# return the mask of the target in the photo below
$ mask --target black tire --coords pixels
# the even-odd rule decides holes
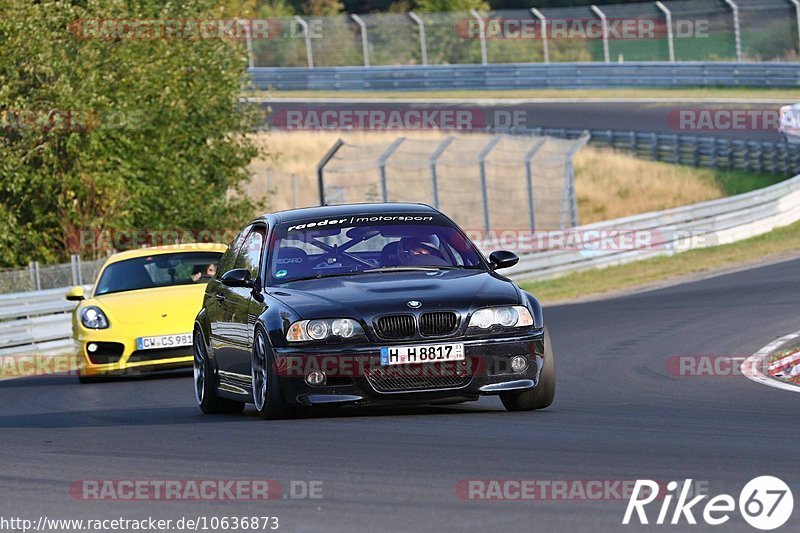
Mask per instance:
[[[218,414],[222,413],[235,414],[240,414],[244,411],[245,403],[235,401],[220,397],[217,392],[217,385],[213,368],[202,332],[198,328],[194,334],[193,351],[194,355],[193,370],[193,378],[196,402],[204,414]]]
[[[254,337],[251,366],[251,383],[253,395],[253,401],[260,418],[267,420],[283,419],[291,414],[290,406],[286,402],[283,396],[280,381],[268,339],[263,329],[257,327]]]
[[[527,411],[543,409],[551,405],[554,399],[556,380],[556,372],[554,351],[550,337],[549,331],[545,326],[544,335],[544,361],[540,376],[540,381],[534,389],[512,392],[501,393],[500,397],[503,404],[508,411]]]

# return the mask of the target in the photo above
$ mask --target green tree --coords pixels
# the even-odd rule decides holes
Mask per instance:
[[[207,0],[183,0],[179,2],[107,0],[23,2],[0,0],[0,45],[3,51],[0,61],[0,221],[6,229],[0,240],[0,265],[19,265],[33,259],[45,261],[63,260],[68,253],[87,252],[80,241],[86,230],[146,229],[151,230],[206,229],[221,230],[239,225],[257,207],[240,193],[240,186],[249,179],[248,165],[257,152],[248,135],[259,116],[238,104],[247,62],[243,40],[228,38],[197,38],[200,34],[187,23],[169,37],[154,24],[150,34],[129,33],[135,20],[191,20],[215,18],[215,3]]]

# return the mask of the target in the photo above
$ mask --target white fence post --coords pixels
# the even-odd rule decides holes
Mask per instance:
[[[314,68],[313,56],[309,26],[307,22],[299,16],[295,16],[294,20],[303,27],[307,59],[307,63],[309,68]]]
[[[547,30],[547,19],[540,10],[534,8],[529,9],[533,15],[539,19],[542,24],[541,35],[542,35],[543,49],[544,61],[546,64],[550,62],[549,53],[549,46]]]
[[[795,7],[795,13],[797,25],[798,37],[799,42],[798,45],[798,52],[800,52],[800,0],[790,0]]]
[[[237,18],[236,20],[236,24],[244,28],[246,39],[246,45],[248,57],[248,65],[250,69],[254,69],[254,56],[252,39],[251,28],[251,21],[247,20],[243,21]]]
[[[503,138],[500,134],[491,139],[479,154],[478,158],[480,174],[480,178],[483,201],[483,213],[485,230],[488,232],[490,229],[490,216],[488,190],[488,183],[485,166],[486,159],[492,150],[499,142]]]
[[[524,160],[526,179],[526,186],[528,190],[529,223],[531,231],[535,231],[535,200],[532,175],[531,161],[540,148],[545,144],[546,139],[538,139],[525,155]]]
[[[478,23],[479,27],[479,35],[481,52],[482,64],[484,65],[488,64],[486,44],[485,24],[483,19],[480,15],[476,10],[473,9],[469,11],[471,15]]]
[[[412,11],[407,14],[417,24],[418,28],[419,39],[422,65],[428,65],[428,60],[426,38],[424,21],[415,13]]]
[[[734,29],[735,40],[736,58],[737,62],[742,62],[742,56],[740,30],[739,12],[738,5],[732,0],[725,0],[726,3],[731,7],[733,15]]]
[[[562,210],[562,230],[567,222],[564,220],[568,211],[570,220],[570,227],[576,227],[578,224],[577,201],[574,183],[574,164],[573,159],[578,150],[587,144],[591,137],[589,131],[584,131],[579,138],[575,140],[575,144],[570,148],[566,155],[566,168],[564,202]]]
[[[365,23],[359,16],[355,14],[351,14],[351,18],[359,25],[360,29],[362,44],[362,50],[364,61],[364,67],[370,67],[369,54],[369,45],[368,40],[367,27]]]
[[[591,5],[591,8],[595,14],[597,14],[600,19],[602,28],[602,36],[604,52],[604,59],[605,63],[610,63],[609,43],[608,34],[608,27],[607,18],[605,14],[595,5]]]
[[[674,35],[672,24],[672,18],[671,11],[660,1],[656,1],[656,6],[665,14],[668,33],[668,40],[669,58],[670,62],[675,62]],[[799,2],[800,0],[794,0]]]
[[[437,163],[439,158],[455,139],[454,137],[448,136],[435,150],[430,157],[429,161],[429,165],[431,176],[431,183],[434,207],[438,209],[440,204],[439,196]]]
[[[388,202],[388,187],[386,171],[386,163],[389,158],[399,147],[403,143],[405,139],[404,137],[400,137],[391,143],[387,150],[380,156],[378,163],[379,163],[381,187],[382,199],[383,202]]]

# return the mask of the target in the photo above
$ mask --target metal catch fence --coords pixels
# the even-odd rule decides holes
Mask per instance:
[[[257,67],[317,67],[407,65],[436,65],[514,63],[654,61],[794,61],[800,52],[800,4],[792,0],[664,0],[652,2],[582,7],[427,13],[420,12],[314,17],[280,17],[273,20],[273,27],[280,29],[267,39],[255,39],[249,43],[250,65]]]
[[[105,260],[104,258],[96,261],[83,261],[79,256],[73,255],[70,263],[51,265],[41,265],[37,262],[30,262],[28,269],[6,269],[0,270],[0,293],[12,293],[28,291],[38,291],[92,283]]]
[[[426,202],[448,213],[458,223],[469,228],[516,227],[525,222],[532,229],[550,229],[571,227],[578,224],[574,180],[573,155],[589,141],[589,134],[572,139],[522,135],[466,136],[449,136],[440,141],[399,137],[392,142],[366,145],[355,145],[338,140],[318,166],[320,202],[326,204],[384,201]]]

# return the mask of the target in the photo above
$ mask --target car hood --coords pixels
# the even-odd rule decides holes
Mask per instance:
[[[202,306],[205,284],[192,284],[107,294],[99,296],[85,302],[84,306],[95,305],[101,308],[107,316],[112,325],[117,324],[139,325],[146,324],[153,325],[169,323],[181,327],[181,331],[191,331],[196,316]]]
[[[481,307],[493,305],[514,305],[520,303],[519,293],[511,282],[493,273],[474,270],[444,270],[433,272],[399,272],[364,274],[291,282],[267,291],[269,295],[278,299],[293,309],[303,318],[316,318],[346,316],[365,318],[381,314],[409,312],[408,302],[414,300],[422,304],[418,311],[457,310],[467,312]]]

